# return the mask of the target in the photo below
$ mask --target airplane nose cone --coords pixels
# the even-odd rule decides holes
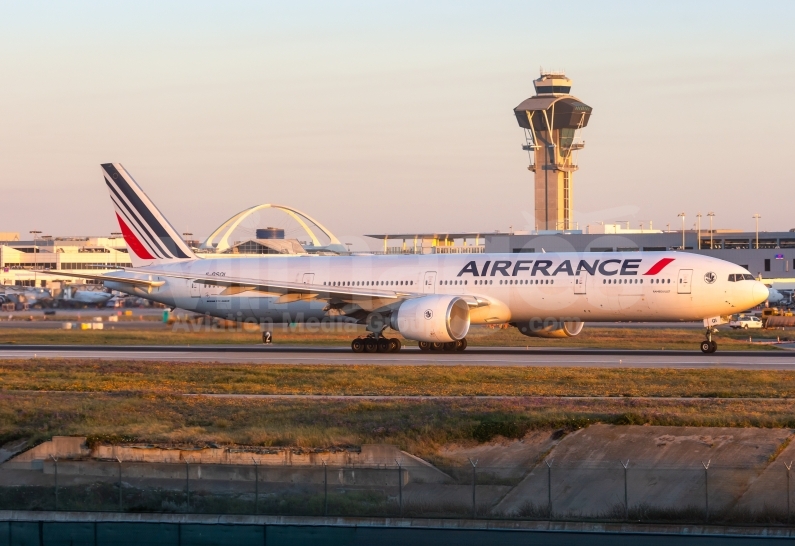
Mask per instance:
[[[752,291],[752,299],[755,305],[761,304],[768,299],[769,295],[769,289],[762,283],[757,281],[754,284]]]

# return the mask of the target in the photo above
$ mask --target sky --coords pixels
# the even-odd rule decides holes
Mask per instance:
[[[574,180],[575,222],[630,221],[630,226],[681,227],[680,211],[690,227],[697,213],[715,212],[715,227],[754,230],[753,214],[761,214],[760,230],[794,229],[795,183],[790,160],[795,118],[795,3],[786,1],[516,2],[16,2],[0,1],[0,231],[39,231],[50,235],[107,234],[118,230],[98,164],[120,161],[178,230],[205,236],[237,211],[263,202],[294,206],[319,220],[345,241],[360,245],[365,233],[532,230],[533,182],[513,108],[533,93],[532,82],[541,68],[563,70],[573,81],[572,93],[593,108]]]

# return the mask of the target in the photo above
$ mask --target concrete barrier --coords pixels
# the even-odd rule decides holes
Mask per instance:
[[[201,479],[202,469],[229,467],[240,467],[247,477],[237,478],[234,469],[219,470],[224,480],[231,479],[252,480],[255,464],[263,470],[275,468],[294,468],[296,473],[313,468],[322,470],[323,466],[358,470],[396,468],[399,463],[417,479],[427,483],[444,483],[449,477],[429,463],[392,445],[380,444],[365,444],[358,450],[341,450],[305,451],[282,448],[273,449],[214,447],[192,449],[128,445],[100,445],[88,450],[85,437],[52,437],[54,438],[20,454],[3,464],[3,468],[23,470],[42,470],[46,473],[55,473],[52,457],[59,459],[58,472],[67,475],[114,476],[118,474],[118,466],[107,461],[120,461],[127,464],[125,469],[140,469],[137,477],[146,478],[181,479],[185,477],[185,464],[195,469],[197,479]],[[274,481],[289,481],[290,470],[274,474]],[[343,475],[340,480],[347,481]],[[128,463],[146,463],[132,465]]]
[[[86,437],[76,437],[54,436],[51,440],[38,445],[17,455],[3,464],[3,468],[14,469],[43,469],[42,465],[43,461],[54,457],[58,459],[71,459],[87,457],[91,456],[91,452],[86,445]]]

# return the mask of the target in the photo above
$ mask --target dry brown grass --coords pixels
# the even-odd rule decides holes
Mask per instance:
[[[189,363],[35,359],[0,361],[0,390],[61,391],[179,394],[192,393],[422,396],[604,396],[645,397],[743,397],[784,398],[795,397],[795,372],[774,370],[686,369],[633,369],[533,367],[432,366],[324,365],[238,364],[193,362]]]
[[[795,400],[766,401],[708,400],[687,401],[639,399],[592,400],[533,398],[486,400],[469,398],[419,401],[406,399],[393,401],[220,399],[158,395],[81,394],[71,393],[18,393],[6,391],[0,394],[0,441],[26,437],[33,443],[58,435],[84,435],[111,442],[129,441],[196,445],[208,442],[246,445],[320,447],[359,445],[366,443],[392,443],[419,455],[432,455],[443,445],[453,442],[473,442],[491,439],[482,432],[506,430],[513,437],[519,437],[532,429],[575,429],[594,423],[700,426],[769,427],[795,427]]]

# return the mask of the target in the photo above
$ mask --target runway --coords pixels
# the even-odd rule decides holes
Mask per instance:
[[[463,353],[423,352],[410,346],[399,353],[353,354],[348,347],[252,346],[146,346],[16,345],[0,347],[0,359],[65,358],[121,360],[151,360],[181,362],[207,362],[311,365],[332,364],[483,366],[530,366],[620,368],[720,368],[774,370],[795,370],[795,351],[727,351],[706,355],[698,351],[570,349],[508,348],[471,348]]]

